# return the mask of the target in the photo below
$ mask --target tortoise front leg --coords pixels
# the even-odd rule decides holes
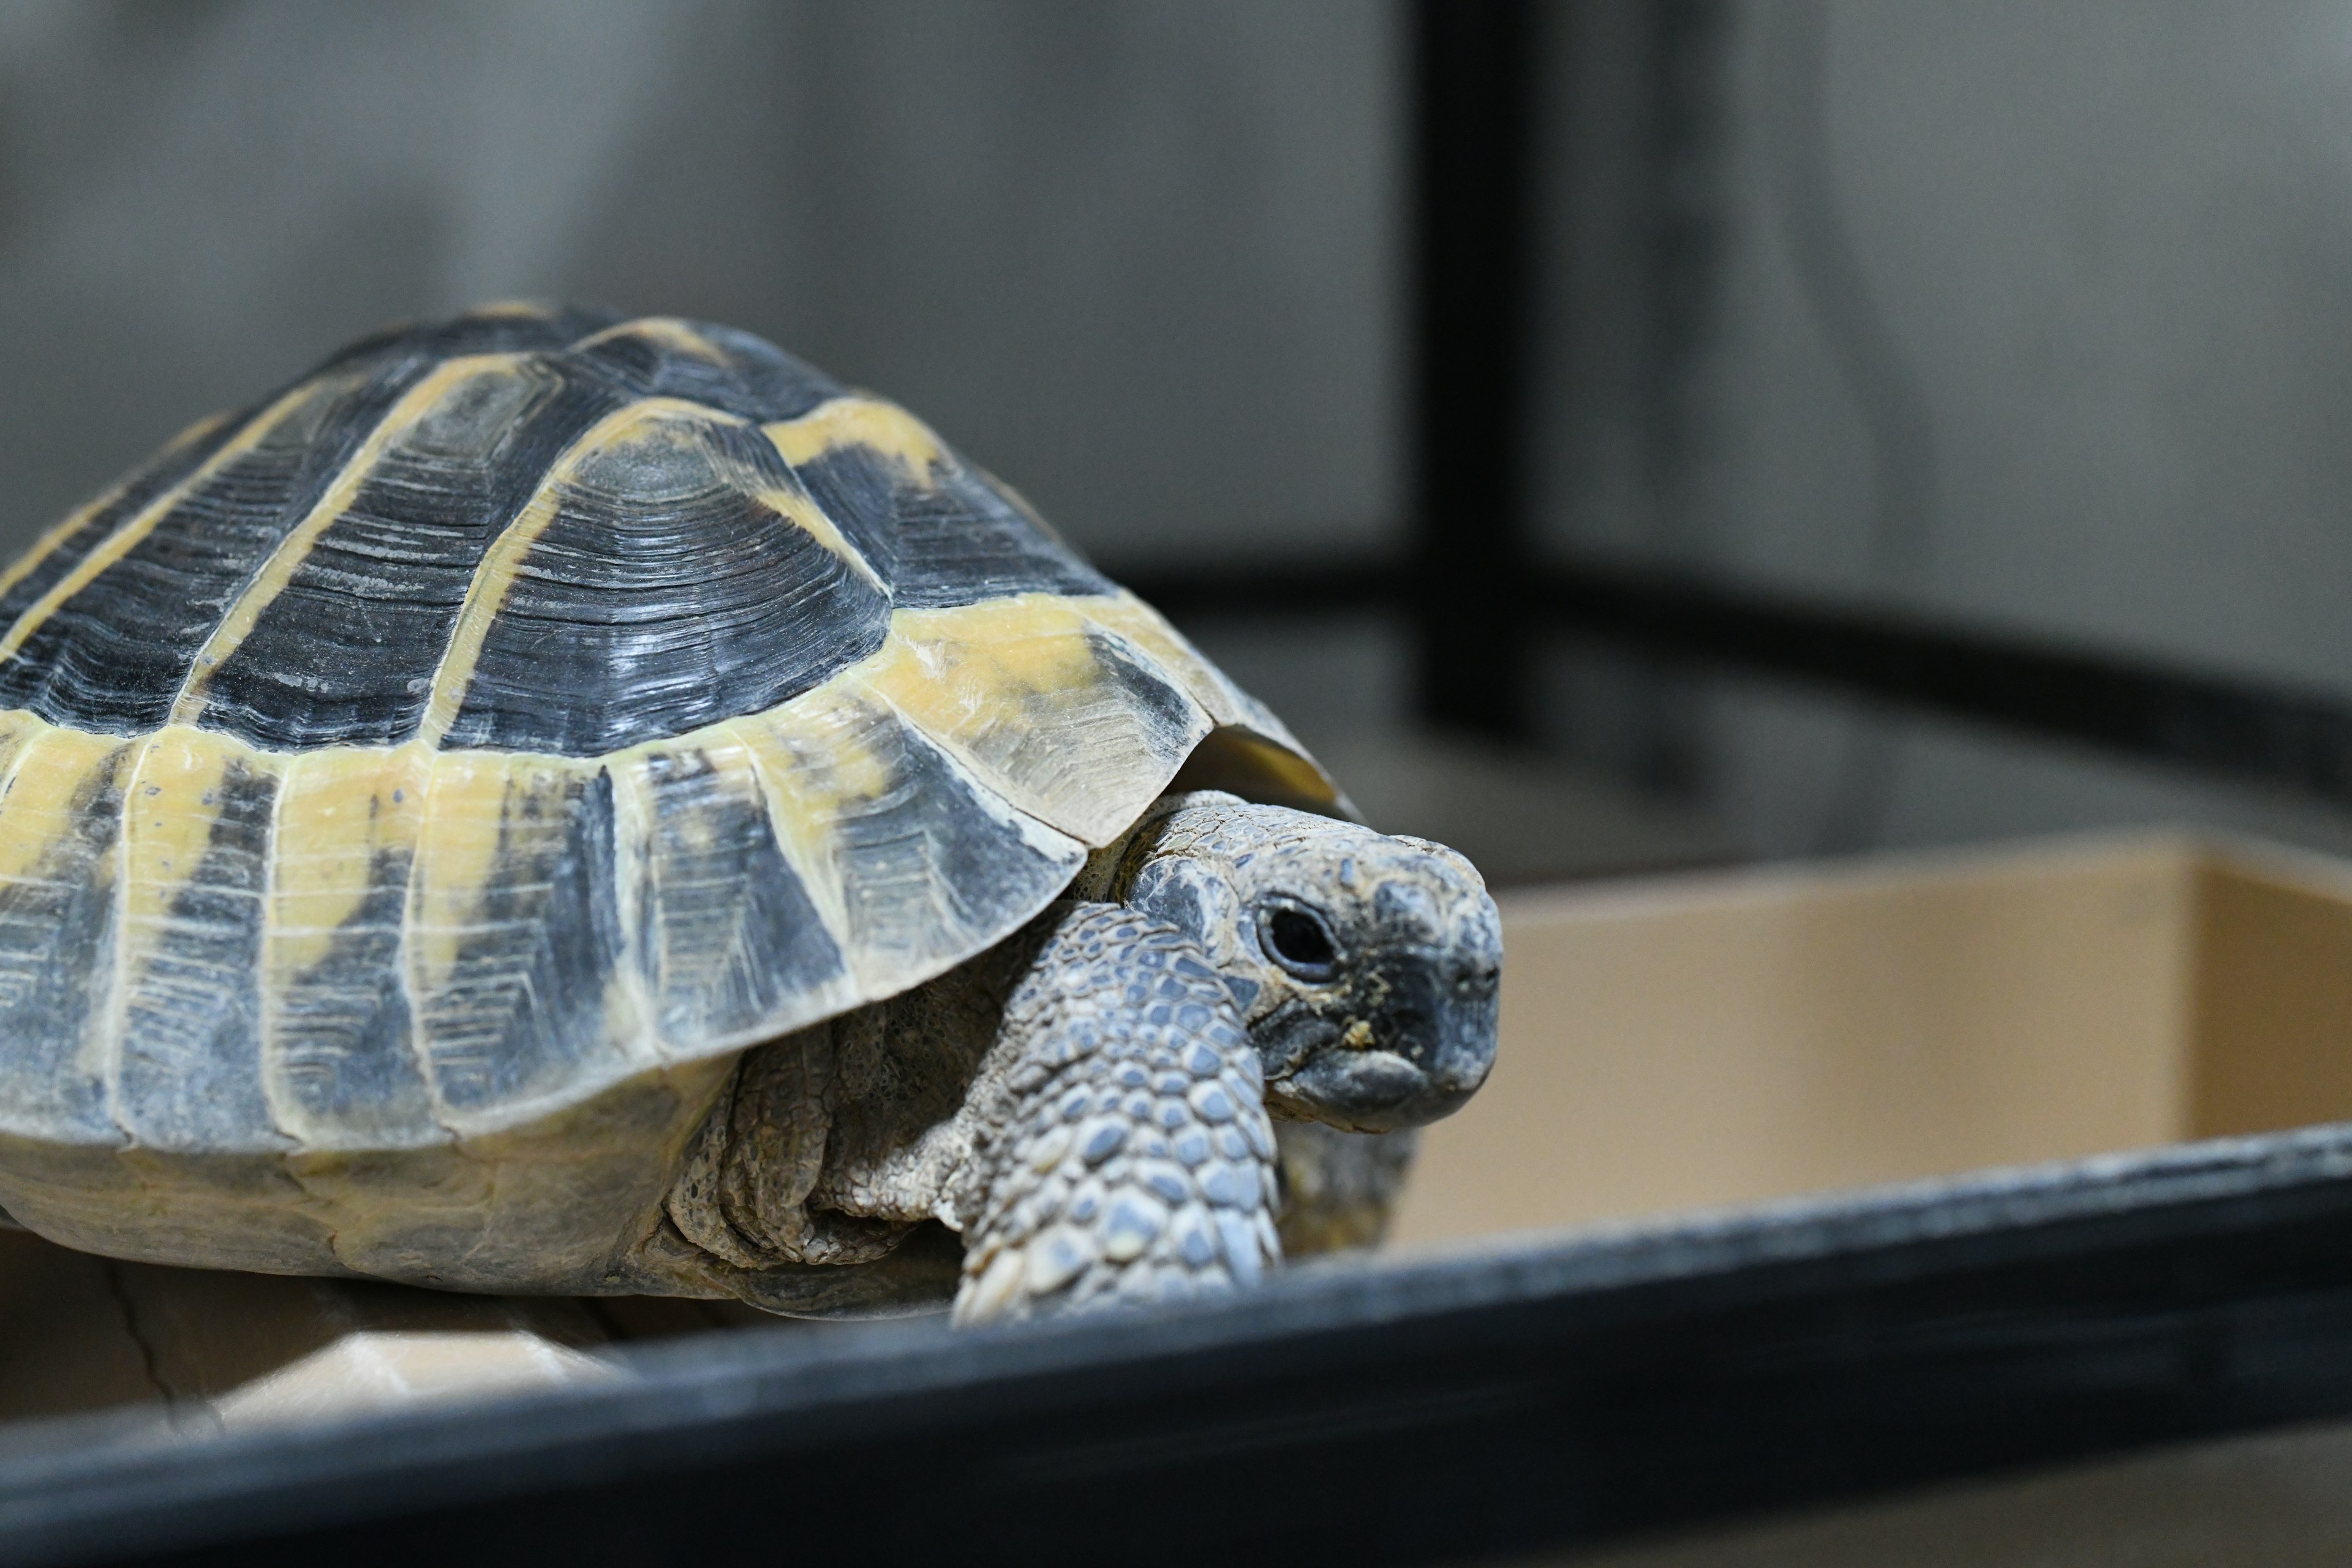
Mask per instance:
[[[1067,905],[1005,1008],[1003,1025],[965,1109],[973,1142],[953,1196],[965,1233],[964,1271],[954,1310],[959,1323],[1019,1317],[1116,1300],[1167,1300],[1253,1283],[1281,1257],[1273,1219],[1275,1142],[1264,1107],[1261,1067],[1225,986],[1189,938],[1117,905]]]

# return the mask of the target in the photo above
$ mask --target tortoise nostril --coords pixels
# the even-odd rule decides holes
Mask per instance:
[[[1465,999],[1492,994],[1498,987],[1499,971],[1493,969],[1458,971],[1453,979],[1452,988],[1456,996]]]

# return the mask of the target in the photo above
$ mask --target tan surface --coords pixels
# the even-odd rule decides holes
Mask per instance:
[[[2037,847],[1821,870],[1694,876],[1507,899],[1503,1041],[1494,1079],[1467,1110],[1429,1131],[1395,1234],[1402,1245],[1727,1204],[2352,1116],[2352,882],[2329,861],[2154,838]]]
[[[2332,861],[2242,851],[2229,861],[2214,859],[2200,867],[2190,1135],[2203,1136],[2257,1131],[2352,1115],[2352,877]]]
[[[740,1304],[664,1299],[496,1298],[353,1281],[172,1268],[107,1259],[59,1247],[22,1231],[0,1230],[0,1420],[48,1416],[127,1405],[223,1403],[247,1390],[237,1409],[249,1415],[299,1406],[318,1409],[338,1386],[349,1400],[375,1403],[457,1393],[468,1379],[485,1390],[579,1373],[598,1346],[746,1325],[774,1325],[782,1321]],[[274,1394],[253,1394],[256,1384],[278,1376]]]
[[[244,1385],[212,1402],[225,1427],[235,1429],[453,1399],[477,1398],[621,1376],[618,1367],[526,1330],[497,1331],[354,1331],[268,1375]]]

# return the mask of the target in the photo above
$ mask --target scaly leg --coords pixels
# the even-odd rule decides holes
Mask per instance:
[[[1276,1144],[1264,1107],[1261,1067],[1227,989],[1196,946],[1179,932],[1117,905],[1067,905],[1013,995],[965,1108],[973,1150],[950,1194],[964,1229],[965,1258],[955,1310],[959,1322],[1016,1318],[1116,1300],[1161,1300],[1253,1283],[1281,1257],[1273,1219]]]

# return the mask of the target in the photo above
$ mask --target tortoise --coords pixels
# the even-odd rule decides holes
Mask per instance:
[[[509,304],[370,335],[252,407],[200,423],[44,536],[0,578],[0,1199],[14,1223],[75,1249],[142,1261],[502,1292],[729,1297],[811,1316],[953,1309],[968,1321],[1244,1287],[1279,1260],[1283,1156],[1269,1117],[1328,1131],[1285,1139],[1323,1212],[1298,1235],[1360,1235],[1397,1163],[1349,1142],[1426,1122],[1463,1103],[1493,1061],[1500,946],[1496,909],[1472,865],[1438,845],[1370,831],[1283,724],[915,418],[737,330],[686,320]]]

